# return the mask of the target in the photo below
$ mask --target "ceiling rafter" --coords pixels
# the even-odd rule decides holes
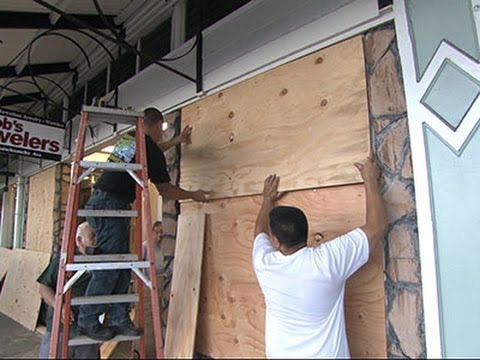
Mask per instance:
[[[5,29],[61,29],[72,30],[85,28],[78,24],[70,21],[66,17],[61,17],[53,24],[52,24],[49,13],[22,12],[0,11],[0,28]],[[76,18],[91,27],[98,29],[107,29],[108,27],[100,16],[89,14],[75,14]],[[114,20],[116,16],[105,16],[110,26],[117,27],[117,26]]]
[[[37,100],[41,100],[43,99],[43,95],[39,92],[34,92],[32,93],[27,93],[19,95],[14,95],[4,96],[0,101],[0,107],[13,105],[21,103],[28,103]]]
[[[58,62],[56,63],[47,63],[31,64],[31,70],[27,66],[19,73],[16,72],[16,66],[0,66],[0,78],[7,78],[24,77],[32,75],[40,75],[55,74],[72,72],[75,70],[70,68],[69,62]]]

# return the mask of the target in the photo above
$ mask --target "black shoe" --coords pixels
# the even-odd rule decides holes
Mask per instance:
[[[102,325],[96,324],[98,325],[92,326],[94,327],[83,328],[79,326],[78,325],[78,330],[85,335],[95,340],[102,341],[106,341],[110,340],[115,337],[115,332],[111,329]]]
[[[141,330],[134,325],[131,321],[127,321],[127,322],[122,323],[111,326],[108,327],[115,332],[117,334],[127,336],[140,336],[142,332],[141,331]]]

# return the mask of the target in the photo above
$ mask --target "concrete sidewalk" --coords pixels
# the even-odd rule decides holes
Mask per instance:
[[[30,358],[28,359],[37,358],[41,341],[41,335],[38,334],[27,329],[13,320],[1,313],[0,314],[0,342],[3,346],[0,346],[0,358],[4,359],[7,358]]]

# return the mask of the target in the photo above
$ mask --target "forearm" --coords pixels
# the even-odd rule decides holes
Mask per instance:
[[[178,144],[180,144],[180,140],[178,136],[170,140],[163,142],[157,143],[157,145],[163,153],[164,152],[168,150],[172,147]]]
[[[158,184],[155,184],[156,187],[161,196],[168,200],[179,200],[192,199],[193,193],[193,192],[181,189],[180,187],[173,185],[169,183],[162,183]]]
[[[370,240],[380,242],[384,235],[385,234],[388,223],[386,211],[384,203],[377,181],[373,180],[365,182],[366,210],[366,224],[365,226],[368,230]]]
[[[269,233],[269,214],[273,207],[273,202],[267,199],[264,199],[262,203],[261,208],[257,217],[255,225],[255,233],[254,235],[256,236],[261,233]]]
[[[55,294],[52,288],[42,284],[39,284],[39,290],[41,297],[45,302],[48,305],[52,307],[56,306],[55,305]]]

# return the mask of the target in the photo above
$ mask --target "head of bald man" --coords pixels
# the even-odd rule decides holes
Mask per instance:
[[[96,238],[94,230],[90,226],[86,221],[78,225],[76,235],[76,244],[80,253],[85,254],[87,249],[85,248],[95,246],[96,242]]]

